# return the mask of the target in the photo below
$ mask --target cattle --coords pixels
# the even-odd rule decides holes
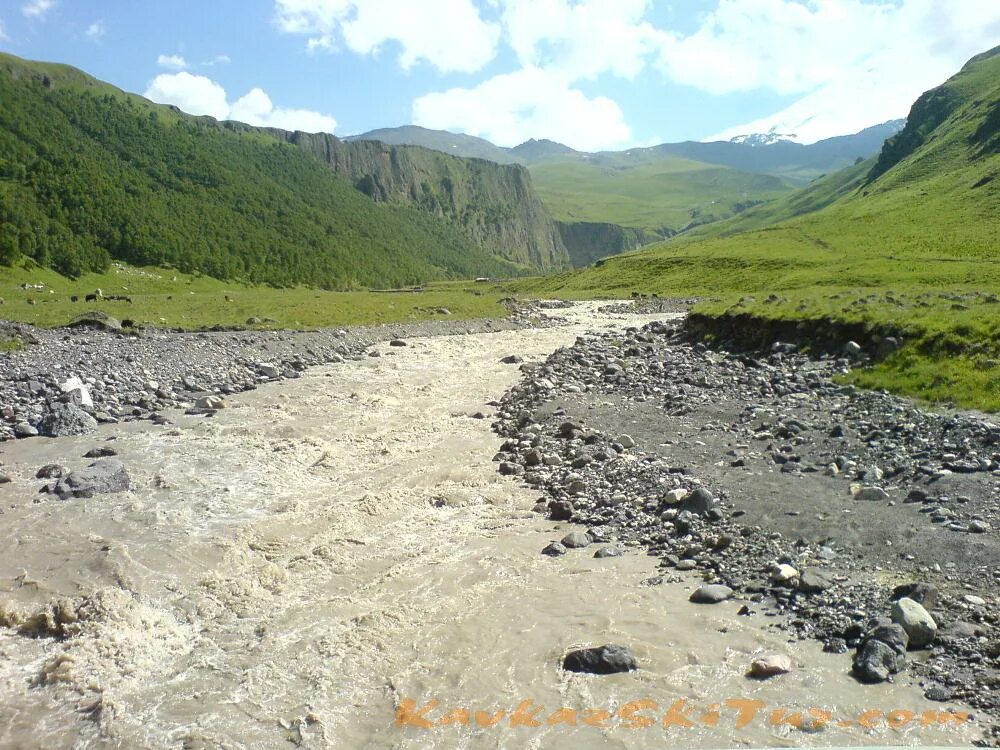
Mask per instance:
[[[98,296],[95,294],[87,294],[85,298],[86,303],[87,302],[93,302],[97,300]]]
[[[70,301],[75,303],[79,301],[79,297],[77,295],[73,295],[69,298],[72,300]]]

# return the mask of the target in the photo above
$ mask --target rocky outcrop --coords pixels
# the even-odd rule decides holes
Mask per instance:
[[[622,253],[637,249],[648,243],[662,238],[638,228],[621,226],[613,223],[593,222],[567,222],[557,221],[556,224],[573,266],[577,268],[586,267],[603,257]]]
[[[378,141],[344,141],[331,135],[269,130],[274,135],[307,151],[353,184],[359,190],[375,200],[408,204],[460,225],[477,244],[493,254],[533,270],[545,271],[569,268],[569,258],[558,229],[536,194],[528,171],[520,165],[496,163],[480,159],[461,158],[416,146],[389,145]]]

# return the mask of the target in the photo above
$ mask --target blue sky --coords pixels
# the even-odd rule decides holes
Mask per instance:
[[[371,129],[411,123],[480,135],[503,145],[514,145],[530,137],[551,138],[581,149],[616,148],[773,130],[809,142],[905,115],[915,97],[952,74],[971,56],[1000,43],[1000,3],[969,0],[694,0],[667,2],[644,0],[209,0],[162,3],[85,0],[0,0],[0,49],[27,58],[69,63],[120,87],[195,113],[282,127],[348,135]]]

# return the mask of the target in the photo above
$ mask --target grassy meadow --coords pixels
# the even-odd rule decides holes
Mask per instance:
[[[734,205],[747,201],[749,196],[756,200],[771,200],[790,192],[792,188],[782,180],[773,176],[748,173],[678,157],[665,157],[654,162],[617,166],[587,163],[575,158],[556,159],[530,167],[533,182],[545,206],[556,219],[569,222],[606,222],[662,234],[666,228],[675,231],[690,224],[723,218],[734,214]]]
[[[119,319],[131,319],[137,323],[184,330],[199,330],[219,325],[252,328],[283,328],[304,329],[336,326],[506,316],[506,310],[500,303],[501,291],[473,282],[443,282],[424,286],[420,292],[333,292],[304,287],[282,288],[244,285],[157,268],[136,268],[115,263],[105,274],[90,273],[73,280],[28,262],[12,267],[0,267],[0,318],[47,327],[64,325],[86,311],[99,310]],[[105,296],[129,296],[133,302],[103,300],[85,302],[85,296],[100,289]],[[42,289],[22,289],[21,284],[44,284]],[[247,325],[250,318],[259,318],[262,323]]]

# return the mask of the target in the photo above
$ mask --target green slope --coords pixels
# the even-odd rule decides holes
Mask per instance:
[[[792,190],[781,179],[772,176],[748,173],[677,157],[666,156],[651,162],[619,167],[593,164],[574,157],[558,158],[529,167],[535,187],[549,211],[558,220],[566,222],[606,222],[669,236],[692,226],[725,218],[758,201],[772,200]]]
[[[679,237],[646,250],[609,259],[585,271],[532,281],[521,288],[536,294],[620,296],[635,291],[712,297],[701,309],[712,316],[741,312],[763,318],[828,319],[905,328],[910,347],[878,368],[855,375],[860,383],[971,405],[1000,408],[1000,319],[992,294],[1000,291],[1000,52],[999,48],[971,60],[959,74],[915,103],[906,128],[887,143],[879,157],[823,179],[779,202],[690,236]]]
[[[521,159],[510,150],[499,147],[484,139],[459,133],[430,129],[412,125],[377,129],[357,135],[345,137],[344,141],[377,141],[390,145],[415,145],[460,157],[486,159],[501,164],[511,164],[522,163]]]
[[[393,286],[433,279],[513,273],[519,269],[480,250],[460,228],[415,209],[374,202],[302,150],[252,128],[242,132],[221,128],[211,118],[194,118],[118,90],[67,66],[32,63],[0,54],[0,264],[26,256],[69,275],[106,268],[111,258],[137,265],[170,266],[217,277],[280,285],[307,283],[336,289],[364,285]]]

